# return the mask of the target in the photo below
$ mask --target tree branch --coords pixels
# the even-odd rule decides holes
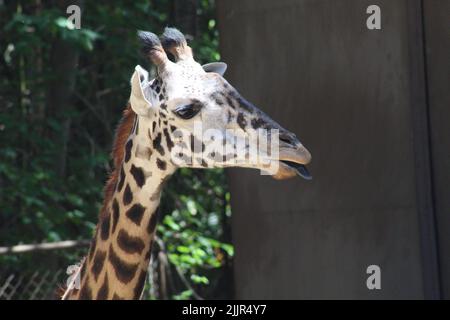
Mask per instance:
[[[40,251],[55,250],[80,247],[85,247],[90,245],[90,240],[69,240],[65,241],[49,243],[29,244],[25,244],[8,247],[0,247],[0,255],[3,254],[21,253],[30,252]]]

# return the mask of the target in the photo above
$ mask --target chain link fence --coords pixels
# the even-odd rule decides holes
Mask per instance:
[[[0,300],[47,300],[58,299],[57,293],[59,288],[63,287],[69,275],[66,272],[67,268],[72,262],[72,258],[82,257],[86,250],[90,242],[86,240],[80,241],[64,241],[52,243],[28,244],[23,244],[10,247],[0,247],[0,253],[3,263],[0,263]]]
[[[56,299],[56,290],[66,276],[65,272],[62,270],[44,270],[37,270],[33,272],[17,273],[6,274],[6,275],[0,277],[0,300],[47,300]]]

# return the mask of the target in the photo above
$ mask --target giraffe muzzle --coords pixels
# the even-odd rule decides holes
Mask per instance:
[[[311,180],[312,176],[306,166],[311,160],[311,155],[309,151],[302,145],[298,142],[294,146],[285,144],[280,147],[279,156],[279,168],[277,173],[273,177],[276,179],[282,180],[297,176],[301,176],[303,178],[307,180]]]

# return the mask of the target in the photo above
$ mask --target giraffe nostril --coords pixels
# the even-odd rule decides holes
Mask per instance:
[[[285,137],[280,137],[280,141],[284,142],[288,144],[290,144],[290,140]]]
[[[285,143],[290,145],[294,145],[298,144],[298,140],[295,135],[294,135],[290,133],[286,133],[282,132],[284,133],[280,133],[279,138],[279,140]]]

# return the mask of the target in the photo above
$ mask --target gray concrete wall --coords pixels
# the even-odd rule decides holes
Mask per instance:
[[[442,294],[445,299],[450,299],[450,184],[450,83],[449,71],[450,67],[450,33],[448,12],[450,12],[450,1],[444,0],[424,1],[424,22],[425,32],[427,81],[430,127],[431,155],[433,187],[434,195],[434,205],[436,214]]]
[[[294,132],[312,153],[313,161],[309,167],[314,178],[310,183],[299,178],[280,182],[246,169],[233,169],[228,172],[232,198],[233,220],[233,241],[236,247],[235,268],[236,298],[369,298],[438,298],[440,283],[435,235],[432,168],[447,169],[447,174],[439,179],[439,206],[445,231],[449,229],[448,212],[450,205],[444,191],[450,180],[449,158],[443,159],[438,146],[450,150],[449,133],[444,139],[440,135],[443,129],[448,131],[448,99],[435,98],[431,119],[440,125],[432,140],[433,168],[430,163],[427,93],[425,81],[420,1],[398,0],[376,1],[382,9],[382,30],[372,32],[366,28],[366,8],[374,1],[356,0],[242,0],[238,1],[218,0],[218,10],[222,58],[230,65],[226,77],[246,98],[265,111],[286,128]],[[366,267],[373,263],[382,268],[382,290],[369,291],[366,286]],[[438,97],[449,87],[444,70],[436,67],[428,76],[438,87],[433,95]],[[425,9],[442,18],[440,22],[428,21],[432,28],[439,29],[444,14],[431,5]],[[450,239],[441,233],[448,253]],[[445,56],[437,54],[442,61]]]

